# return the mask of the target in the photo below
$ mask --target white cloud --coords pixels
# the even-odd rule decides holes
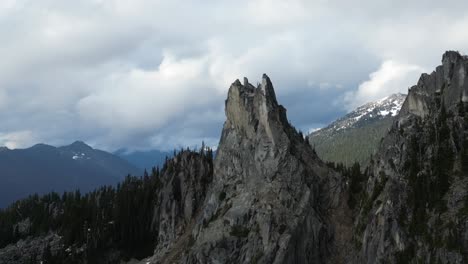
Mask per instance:
[[[382,63],[382,64],[378,70],[370,74],[369,79],[359,85],[357,91],[348,92],[345,96],[345,100],[349,111],[368,102],[373,101],[394,93],[407,93],[408,88],[416,83],[419,76],[426,71],[422,67],[415,65],[401,63],[389,60]]]
[[[14,131],[16,132],[6,133],[0,133],[0,144],[9,148],[10,149],[25,148],[37,143],[37,138],[35,138],[34,133],[31,131]]]
[[[125,147],[146,148],[171,148],[205,139],[209,145],[216,144],[224,117],[223,104],[229,85],[237,78],[247,76],[254,85],[265,71],[272,78],[280,101],[288,108],[288,115],[297,127],[307,127],[311,124],[325,124],[350,107],[395,91],[404,91],[415,82],[421,69],[431,69],[439,63],[441,54],[449,48],[467,52],[468,34],[463,29],[468,26],[468,2],[451,0],[439,3],[396,1],[389,3],[368,0],[357,5],[341,1],[316,1],[294,0],[287,3],[278,0],[204,1],[97,0],[59,1],[8,0],[0,3],[0,58],[0,118],[2,122],[0,133],[4,140],[22,146],[39,142],[64,144],[80,139],[106,149]],[[30,137],[23,135],[9,141],[18,131],[30,131]]]
[[[208,103],[216,92],[213,88],[211,80],[199,78],[205,76],[206,63],[204,59],[186,59],[178,60],[170,54],[166,54],[158,69],[146,71],[139,69],[135,69],[111,75],[108,79],[103,81],[104,87],[92,92],[77,103],[78,111],[82,119],[86,122],[125,134],[133,130],[139,130],[156,129],[184,111],[188,111],[194,107]]]

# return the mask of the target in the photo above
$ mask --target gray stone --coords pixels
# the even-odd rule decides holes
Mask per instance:
[[[464,111],[460,112],[460,108],[467,108],[463,103],[467,87],[465,83],[468,58],[450,50],[443,55],[442,65],[430,74],[423,74],[416,86],[412,87],[395,123],[389,133],[383,140],[370,168],[372,173],[368,183],[367,197],[371,197],[377,186],[381,186],[381,192],[371,203],[369,212],[361,210],[356,220],[354,235],[362,244],[360,253],[355,258],[355,263],[395,263],[399,262],[410,263],[466,263],[468,259],[468,244],[466,223],[468,214],[463,208],[468,205],[467,191],[468,183],[467,171],[463,164],[467,160],[462,160],[468,138],[466,131],[468,124]],[[448,191],[441,197],[434,197],[443,187],[444,178],[448,181]],[[361,234],[356,227],[360,224],[365,225]],[[440,173],[436,172],[442,167],[441,162],[448,162]],[[420,196],[414,197],[415,192],[419,192]],[[410,167],[416,168],[412,174]],[[446,123],[446,131],[442,131]]]
[[[333,245],[334,228],[329,223],[332,215],[327,209],[340,206],[344,201],[340,198],[342,190],[341,178],[318,159],[312,149],[303,138],[289,123],[286,117],[286,110],[278,104],[272,84],[268,76],[263,75],[261,84],[256,88],[245,79],[243,85],[237,80],[231,85],[226,102],[226,120],[214,163],[214,177],[201,210],[196,218],[191,234],[192,244],[182,250],[176,247],[186,238],[181,237],[168,244],[165,256],[157,252],[150,262],[159,263],[175,262],[180,263],[325,263],[332,253],[338,252]]]

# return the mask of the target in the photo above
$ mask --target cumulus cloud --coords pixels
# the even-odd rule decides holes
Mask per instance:
[[[80,139],[100,148],[111,150],[123,147],[138,149],[153,148],[169,149],[182,146],[199,144],[203,139],[209,145],[216,145],[224,118],[223,106],[228,86],[237,78],[248,77],[254,85],[264,72],[270,75],[277,90],[277,95],[288,110],[288,115],[295,126],[304,131],[324,125],[359,104],[398,91],[404,91],[417,80],[419,73],[438,65],[442,52],[448,49],[466,51],[468,36],[465,29],[468,25],[467,2],[451,0],[441,3],[422,1],[364,1],[358,5],[341,1],[308,1],[304,0],[280,1],[251,0],[247,1],[161,1],[139,0],[131,1],[107,0],[57,1],[8,0],[0,2],[0,39],[2,44],[0,66],[0,144],[7,144],[11,147],[24,147],[39,142],[61,145]]]
[[[416,83],[419,76],[426,71],[422,67],[415,65],[401,63],[389,60],[390,61],[384,61],[378,70],[370,74],[369,80],[361,83],[356,91],[349,92],[345,95],[345,99],[348,109],[351,110],[370,101],[376,100],[395,93],[407,93],[408,88]]]

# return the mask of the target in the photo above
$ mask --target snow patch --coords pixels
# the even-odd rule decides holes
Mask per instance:
[[[378,113],[382,116],[387,116],[390,112],[391,111],[384,110],[382,111],[381,111]]]
[[[322,129],[323,128],[313,128],[309,130],[309,134],[316,132]]]
[[[372,102],[368,103],[359,107],[355,110],[349,113],[345,116],[335,121],[325,128],[320,129],[320,132],[315,134],[327,134],[336,132],[344,130],[351,128],[355,126],[360,122],[366,121],[372,122],[373,119],[381,119],[378,117],[393,117],[397,116],[405,100],[406,95],[400,94],[394,94]],[[309,130],[309,135],[319,130],[314,129]]]
[[[73,160],[83,159],[87,158],[85,159],[91,159],[88,157],[86,157],[85,153],[74,153],[74,155],[72,157]]]

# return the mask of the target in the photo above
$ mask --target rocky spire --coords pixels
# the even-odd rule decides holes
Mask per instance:
[[[458,60],[463,59],[463,56],[457,51],[446,51],[442,56],[442,65],[445,67],[449,66],[448,67],[452,64],[457,63]]]
[[[279,105],[277,102],[273,86],[269,77],[265,73],[262,78],[262,82],[256,88],[248,82],[247,78],[244,78],[244,85],[238,79],[231,85],[226,102],[226,112],[227,120],[225,126],[225,130],[229,128],[238,130],[245,134],[246,138],[252,138],[259,133],[265,135],[268,139],[269,144],[275,144],[280,140],[278,132],[288,131],[293,136],[295,131],[289,124],[286,117],[286,111],[283,106]]]
[[[276,98],[275,92],[273,86],[269,77],[265,74],[263,74],[262,78],[262,82],[259,88],[264,94],[268,101],[272,103],[270,104],[276,105],[278,104]]]
[[[381,144],[370,166],[371,176],[366,183],[367,197],[371,197],[356,221],[361,231],[357,230],[354,235],[362,242],[360,258],[356,263],[415,263],[421,261],[427,263],[467,263],[468,255],[466,248],[468,241],[467,211],[459,210],[468,203],[467,159],[468,136],[467,132],[468,122],[466,115],[468,107],[466,94],[468,89],[466,75],[468,68],[468,58],[453,51],[448,51],[442,57],[442,65],[438,66],[431,74],[422,74],[417,84],[411,88],[397,120],[386,136],[382,139]],[[435,241],[445,241],[439,244]]]
[[[287,121],[285,109],[277,102],[273,86],[267,75],[263,75],[261,84],[255,88],[245,77],[243,85],[238,79],[231,85],[226,102],[226,120],[214,163],[214,178],[192,232],[192,246],[182,255],[178,257],[178,262],[185,263],[322,263],[328,254],[327,247],[330,233],[324,220],[326,213],[320,209],[326,207],[331,200],[324,182],[338,179],[337,175],[328,169],[316,156],[312,149],[297,131]],[[334,188],[339,191],[340,184],[334,183]]]
[[[468,58],[454,51],[448,51],[442,55],[442,65],[438,66],[431,74],[422,74],[417,84],[410,88],[407,98],[400,112],[400,120],[406,118],[409,113],[423,118],[438,111],[442,105],[449,110],[454,110],[461,101],[468,102],[468,82],[466,79],[468,68]]]

